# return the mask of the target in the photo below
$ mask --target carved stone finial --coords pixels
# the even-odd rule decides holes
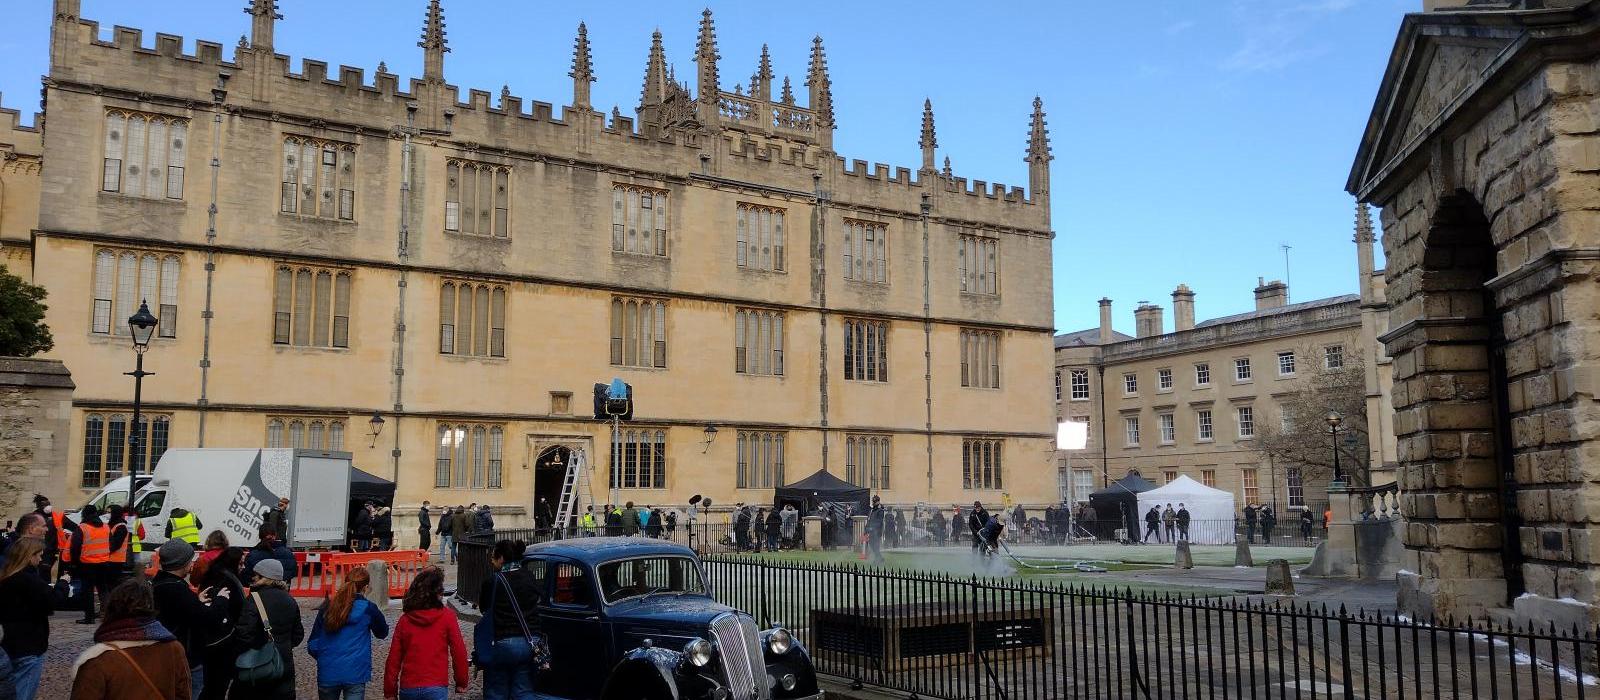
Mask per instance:
[[[718,61],[720,57],[717,46],[714,23],[711,10],[708,8],[703,10],[695,57],[697,65],[697,97],[715,102],[715,95],[719,89]]]
[[[585,109],[590,108],[590,95],[591,85],[596,79],[594,72],[587,31],[585,23],[580,22],[574,44],[574,53],[569,77],[573,78],[573,106]]]
[[[933,172],[935,168],[935,150],[937,146],[933,112],[930,99],[925,98],[922,119],[921,136],[919,140],[919,145],[922,151],[922,172]]]
[[[781,97],[782,103],[791,106],[795,104],[795,99],[789,76],[785,76],[783,81]]]
[[[1359,243],[1370,243],[1376,240],[1375,233],[1368,206],[1364,203],[1357,201],[1356,206],[1356,220],[1355,241]]]
[[[243,12],[252,16],[251,38],[248,46],[265,51],[270,51],[273,47],[273,40],[275,21],[282,18],[281,14],[277,12],[278,6],[277,0],[250,0]]]
[[[827,62],[822,37],[819,35],[814,37],[806,84],[810,91],[809,109],[816,114],[816,123],[819,128],[831,128],[835,126],[831,89],[831,80],[828,73]]]
[[[1046,163],[1052,159],[1048,133],[1046,125],[1045,114],[1042,108],[1042,99],[1036,95],[1033,102],[1033,110],[1031,118],[1026,161],[1037,164]]]
[[[442,80],[443,54],[449,52],[446,36],[445,23],[440,0],[430,0],[425,17],[425,21],[418,46],[424,49],[424,78]]]
[[[947,178],[953,178],[953,172],[950,158],[946,156],[943,162],[943,175]]]
[[[773,74],[768,46],[763,44],[756,72],[752,77],[750,85],[750,95],[766,101],[771,101],[771,84],[773,80]]]
[[[672,79],[670,72],[665,60],[661,32],[657,29],[652,35],[652,40],[647,59],[647,64],[639,109],[642,113],[651,108],[659,106],[665,97],[668,81]]]
[[[388,69],[385,61],[380,61],[377,68],[377,73],[387,73]]]

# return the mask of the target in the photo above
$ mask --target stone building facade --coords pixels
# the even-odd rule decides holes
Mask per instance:
[[[1136,333],[1132,338],[1112,330],[1112,300],[1100,299],[1101,327],[1056,336],[1057,420],[1087,424],[1085,448],[1057,451],[1058,488],[1063,500],[1087,502],[1089,493],[1133,471],[1160,485],[1184,475],[1210,486],[1232,492],[1241,508],[1248,503],[1271,505],[1280,516],[1309,507],[1320,516],[1332,470],[1276,461],[1257,447],[1257,438],[1284,421],[1284,406],[1313,374],[1361,362],[1369,419],[1384,416],[1388,360],[1374,342],[1372,313],[1383,305],[1382,279],[1373,269],[1373,229],[1363,206],[1357,212],[1356,236],[1362,293],[1290,304],[1285,283],[1261,281],[1255,289],[1256,310],[1196,323],[1193,290],[1182,284],[1172,292],[1173,330],[1167,333],[1163,307],[1143,302],[1134,310]],[[1346,468],[1367,470],[1373,483],[1392,481],[1394,443],[1385,421],[1369,420],[1367,458]]]
[[[33,494],[64,494],[69,486],[69,473],[59,467],[68,458],[74,384],[69,373],[61,362],[34,358],[0,358],[0,511],[8,521],[33,508]]]
[[[1390,309],[1384,342],[1394,359],[1394,405],[1407,553],[1399,579],[1401,606],[1418,615],[1508,614],[1519,620],[1589,628],[1600,622],[1600,538],[1595,508],[1600,500],[1600,406],[1596,406],[1600,324],[1600,79],[1600,3],[1593,0],[1524,0],[1495,2],[1440,0],[1433,11],[1405,16],[1350,175],[1348,191],[1380,208]]]
[[[49,289],[57,357],[76,373],[70,487],[90,489],[117,474],[129,458],[148,466],[163,446],[309,446],[352,451],[357,466],[397,482],[399,504],[481,502],[520,510],[559,493],[564,458],[581,449],[592,464],[592,499],[673,505],[701,493],[722,504],[771,501],[772,488],[824,468],[880,491],[888,502],[1050,499],[1050,390],[1025,378],[1045,376],[1052,332],[1048,144],[1042,104],[1018,110],[1029,181],[1025,189],[964,179],[937,167],[932,105],[925,105],[920,169],[845,160],[835,150],[830,67],[819,37],[801,86],[777,76],[763,54],[750,89],[723,90],[714,21],[706,12],[695,45],[694,91],[671,75],[659,32],[649,46],[636,119],[590,104],[593,74],[586,28],[577,27],[568,106],[460,88],[446,82],[443,9],[437,0],[425,5],[424,76],[412,79],[306,59],[295,65],[272,49],[279,18],[271,0],[250,2],[251,33],[233,51],[203,40],[186,56],[181,38],[118,27],[109,42],[72,0],[55,0],[37,219],[27,245],[35,281]],[[121,373],[133,362],[123,326],[141,299],[163,320],[147,358],[148,451],[125,453],[130,393]],[[637,408],[613,461],[611,425],[591,418],[590,385],[618,376],[634,386]],[[381,434],[368,434],[372,415],[384,417]]]

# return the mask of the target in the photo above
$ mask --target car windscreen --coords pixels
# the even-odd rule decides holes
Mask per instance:
[[[693,559],[679,556],[657,556],[626,559],[604,563],[596,568],[602,592],[608,604],[629,598],[659,593],[678,594],[685,593],[704,594],[706,590],[698,569]]]

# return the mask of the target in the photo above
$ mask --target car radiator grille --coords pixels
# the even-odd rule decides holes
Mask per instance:
[[[751,617],[727,612],[711,622],[711,634],[720,651],[722,663],[728,676],[727,681],[733,700],[766,700],[771,697],[767,681],[764,657],[760,649],[759,632]]]

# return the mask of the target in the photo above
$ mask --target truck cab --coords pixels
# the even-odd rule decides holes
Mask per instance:
[[[93,505],[102,515],[102,521],[112,505],[127,505],[130,491],[130,476],[122,476],[107,483],[87,501],[85,505]],[[151,474],[141,474],[134,478],[134,491],[144,488],[152,479]],[[66,517],[78,523],[82,508],[64,513]]]
[[[551,652],[550,672],[541,674],[536,684],[541,697],[671,700],[813,700],[822,698],[808,651],[786,630],[779,627],[761,630],[751,615],[714,601],[700,561],[688,547],[637,537],[572,538],[533,545],[526,549],[522,566],[535,574],[544,590],[538,615]]]

